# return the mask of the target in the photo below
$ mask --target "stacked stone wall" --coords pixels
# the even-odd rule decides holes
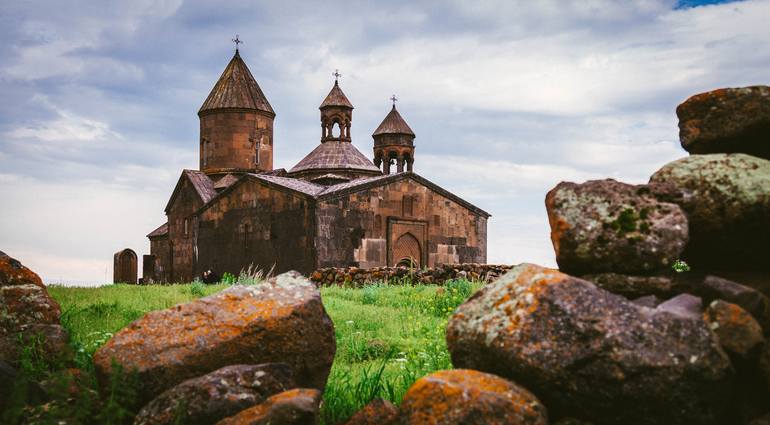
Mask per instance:
[[[512,265],[501,265],[470,263],[454,264],[439,265],[435,267],[418,269],[412,269],[404,267],[387,267],[365,268],[351,267],[343,268],[331,267],[318,269],[311,273],[310,279],[319,286],[344,286],[361,287],[368,283],[380,282],[391,283],[397,283],[406,282],[414,284],[442,284],[449,280],[464,278],[470,280],[488,282],[494,280],[511,269]]]

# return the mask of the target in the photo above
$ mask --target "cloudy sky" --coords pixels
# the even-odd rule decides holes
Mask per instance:
[[[659,166],[686,154],[679,146],[675,106],[692,94],[720,87],[767,84],[770,77],[770,1],[752,0],[703,5],[696,1],[654,0],[604,1],[397,1],[347,2],[131,0],[127,1],[5,1],[0,9],[0,248],[40,273],[47,282],[97,282],[111,279],[112,253],[126,246],[148,254],[146,234],[165,221],[163,209],[182,168],[198,168],[198,109],[233,53],[232,37],[237,33],[244,42],[241,53],[275,110],[275,167],[291,167],[319,142],[318,106],[332,84],[332,70],[340,68],[343,88],[355,107],[352,134],[355,146],[371,156],[371,133],[389,110],[388,96],[397,93],[399,110],[416,133],[415,171],[490,212],[488,262],[555,265],[543,201],[545,193],[561,180],[578,181],[609,176],[627,182],[644,182]]]

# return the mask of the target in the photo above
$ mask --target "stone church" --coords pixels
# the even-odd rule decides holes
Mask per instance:
[[[167,222],[148,234],[151,255],[144,255],[143,273],[145,282],[189,281],[210,269],[219,274],[229,272],[235,274],[250,267],[281,272],[292,269],[308,274],[317,268],[350,266],[369,267],[395,265],[433,266],[437,264],[486,261],[486,238],[488,213],[415,173],[415,135],[394,105],[373,133],[373,162],[351,143],[352,104],[343,92],[337,79],[319,108],[321,129],[320,143],[290,170],[273,168],[273,125],[276,114],[237,50],[198,112],[200,123],[199,170],[183,170],[165,208]]]

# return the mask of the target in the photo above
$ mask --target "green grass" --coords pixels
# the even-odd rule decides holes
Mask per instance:
[[[335,424],[347,418],[375,397],[383,397],[398,404],[406,391],[415,380],[436,370],[452,368],[444,337],[448,316],[481,284],[460,280],[449,282],[443,287],[433,286],[390,285],[374,284],[358,289],[339,287],[322,288],[321,293],[326,310],[334,322],[337,342],[337,352],[327,385],[321,410],[322,424]],[[49,287],[50,294],[62,305],[62,323],[70,332],[73,348],[78,352],[78,363],[88,370],[92,354],[116,332],[148,311],[162,309],[222,290],[229,285],[202,286],[194,283],[185,285],[155,286],[113,285],[97,288],[83,288]]]

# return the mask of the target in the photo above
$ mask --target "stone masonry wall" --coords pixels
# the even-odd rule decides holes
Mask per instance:
[[[360,287],[368,283],[385,281],[393,283],[407,278],[412,284],[440,284],[448,280],[463,278],[476,281],[490,282],[502,275],[513,267],[509,265],[500,265],[467,263],[465,264],[453,264],[439,265],[435,267],[422,269],[411,269],[404,267],[381,267],[364,269],[356,267],[340,268],[329,267],[316,270],[310,275],[310,279],[319,286],[343,285],[347,286]]]
[[[229,272],[236,275],[252,266],[267,273],[272,267],[274,274],[294,270],[307,274],[315,268],[315,252],[312,245],[313,208],[304,196],[272,187],[251,179],[239,185],[215,201],[200,214],[197,244],[198,255],[197,268],[198,275],[207,269],[212,269],[218,274]]]
[[[319,202],[316,213],[317,221],[316,246],[318,250],[319,267],[340,267],[353,266],[365,268],[391,266],[396,265],[400,259],[394,249],[398,238],[409,232],[419,240],[421,255],[416,261],[417,265],[431,267],[437,264],[472,263],[486,263],[486,218],[411,179],[403,179],[389,184]]]

